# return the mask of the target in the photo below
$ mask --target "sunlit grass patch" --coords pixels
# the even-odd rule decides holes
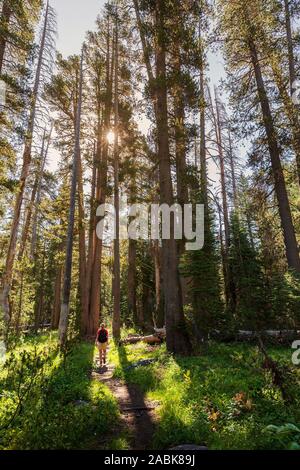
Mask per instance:
[[[41,338],[29,338],[16,350],[12,365],[23,372],[21,379],[8,366],[3,374],[2,381],[3,389],[0,401],[0,424],[3,430],[0,434],[0,449],[57,449],[88,448],[90,442],[96,443],[109,433],[111,425],[117,423],[119,416],[116,400],[106,386],[95,379],[91,379],[91,373],[94,350],[94,345],[83,342],[74,345],[64,361],[55,344],[56,338],[49,335],[49,342],[46,335]],[[19,381],[24,391],[28,390],[22,399],[21,408],[17,409]],[[33,365],[42,354],[45,358],[45,362],[38,371]],[[36,374],[34,381],[30,385],[30,378]]]
[[[116,365],[116,376],[128,382],[138,384],[144,392],[147,398],[160,403],[156,409],[159,419],[153,445],[158,448],[167,448],[173,445],[185,443],[205,444],[211,449],[265,449],[280,448],[264,430],[268,424],[278,424],[288,422],[300,422],[300,413],[295,390],[295,402],[287,405],[283,401],[280,390],[272,384],[270,374],[261,367],[262,359],[257,347],[245,344],[223,344],[211,343],[206,353],[201,356],[186,358],[173,357],[167,354],[165,347],[149,348],[143,342],[136,345],[128,345],[118,349],[114,347],[111,352],[111,359]],[[286,347],[272,347],[269,352],[278,361],[288,364],[290,352]],[[145,358],[155,359],[154,363],[132,369],[128,368],[131,364]]]

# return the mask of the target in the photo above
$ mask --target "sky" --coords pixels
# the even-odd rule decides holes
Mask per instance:
[[[84,40],[86,31],[94,29],[97,16],[100,12],[106,0],[50,0],[51,6],[55,9],[57,16],[57,31],[58,35],[56,43],[57,50],[65,57],[74,54],[80,53],[81,47]],[[47,165],[48,169],[55,172],[60,157],[58,151],[52,147],[49,150],[49,155]]]
[[[64,56],[79,53],[85,36],[85,32],[94,28],[96,18],[105,2],[104,0],[50,0],[50,4],[56,11],[57,15],[58,33],[57,48]]]
[[[100,12],[106,0],[50,0],[51,5],[55,8],[57,14],[58,32],[57,49],[65,56],[79,53],[87,30],[94,29],[96,17]],[[224,75],[224,71],[220,56],[209,54],[210,72],[210,77],[212,82],[217,84],[220,78]]]

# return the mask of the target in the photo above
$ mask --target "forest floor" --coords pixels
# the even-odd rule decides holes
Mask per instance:
[[[165,346],[150,346],[143,343],[118,347],[112,346],[109,355],[110,364],[114,364],[113,379],[128,387],[137,387],[145,403],[155,403],[155,408],[151,414],[152,420],[155,424],[152,442],[150,449],[166,449],[182,444],[204,445],[211,449],[279,449],[288,448],[294,440],[300,439],[297,431],[285,432],[281,436],[266,430],[269,425],[281,426],[289,423],[299,427],[300,419],[300,399],[299,395],[300,375],[300,368],[292,365],[291,358],[292,350],[282,346],[269,346],[268,350],[272,358],[276,360],[281,368],[292,373],[287,375],[285,386],[289,391],[291,399],[288,403],[283,400],[280,390],[273,384],[270,372],[263,367],[263,359],[257,347],[252,345],[239,343],[223,344],[211,342],[201,354],[191,357],[173,357],[166,352]],[[139,365],[145,359],[150,362]],[[147,430],[146,424],[143,433]]]
[[[279,364],[284,373],[290,399],[285,402],[278,387],[273,385],[270,372],[263,367],[263,359],[257,347],[252,345],[235,343],[231,344],[210,343],[201,354],[191,357],[175,357],[167,353],[165,346],[150,346],[143,343],[116,347],[111,340],[107,369],[100,372],[94,344],[77,341],[71,347],[65,358],[58,352],[56,332],[25,338],[8,355],[5,364],[0,367],[0,449],[105,449],[114,450],[137,449],[166,449],[185,444],[205,445],[210,449],[285,449],[300,443],[300,398],[299,394],[300,376],[300,367],[293,366],[291,359],[293,349],[281,346],[268,346],[268,352]],[[280,434],[275,427],[288,425]]]
[[[93,371],[92,376],[107,386],[117,400],[120,413],[120,419],[118,427],[118,434],[126,436],[129,449],[140,450],[151,449],[152,442],[154,433],[156,416],[154,410],[157,402],[146,400],[144,394],[139,386],[114,377],[115,368],[114,364],[109,364],[100,368],[99,363],[98,353],[95,354],[95,368]]]

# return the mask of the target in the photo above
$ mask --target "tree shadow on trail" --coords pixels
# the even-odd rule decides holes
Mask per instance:
[[[155,427],[153,406],[145,400],[145,391],[140,386],[129,381],[127,377],[127,369],[130,365],[127,356],[126,350],[124,346],[120,346],[118,349],[118,353],[120,366],[124,373],[125,383],[123,387],[117,387],[114,391],[119,403],[120,410],[132,437],[132,449],[137,450],[151,450],[152,441]]]

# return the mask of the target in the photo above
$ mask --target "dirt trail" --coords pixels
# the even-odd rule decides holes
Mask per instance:
[[[130,450],[151,450],[152,441],[155,427],[155,409],[157,403],[145,400],[144,395],[137,385],[129,384],[113,377],[114,370],[114,366],[110,364],[100,369],[98,357],[95,357],[95,369],[93,373],[93,377],[107,385],[117,399],[121,415],[120,433],[126,429],[129,433],[129,438]]]

